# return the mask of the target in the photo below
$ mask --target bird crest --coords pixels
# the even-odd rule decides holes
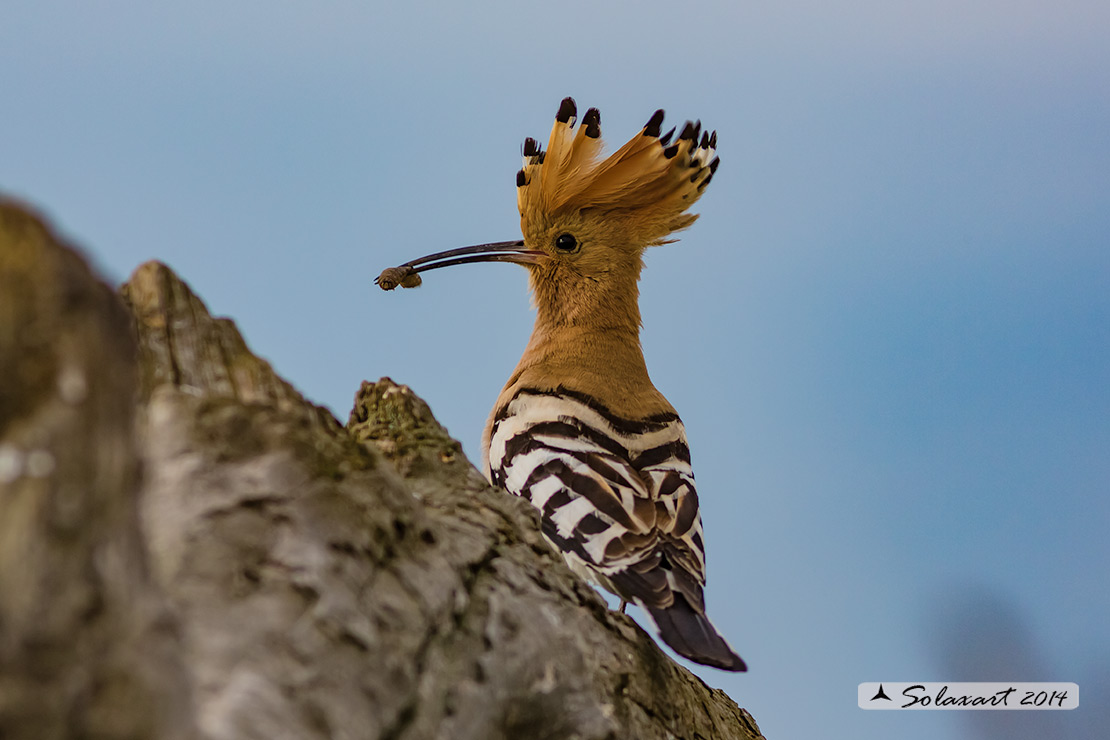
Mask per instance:
[[[541,231],[553,220],[576,213],[596,214],[618,222],[632,239],[644,245],[663,244],[670,233],[690,226],[698,216],[687,212],[700,196],[718,167],[719,158],[715,157],[716,132],[702,132],[700,122],[687,122],[672,144],[675,128],[661,135],[664,112],[658,109],[637,136],[603,159],[599,110],[591,107],[578,123],[576,103],[568,96],[561,102],[546,150],[533,138],[526,139],[523,147],[524,165],[517,175],[518,203],[524,235]]]

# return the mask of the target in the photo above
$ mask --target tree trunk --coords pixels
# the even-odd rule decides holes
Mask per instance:
[[[39,219],[12,203],[0,203],[0,738],[335,738],[491,740],[502,738],[760,738],[750,714],[669,659],[629,617],[610,611],[596,592],[573,574],[541,536],[537,518],[529,504],[490,487],[416,395],[387,379],[361,386],[347,426],[309,402],[249,351],[232,321],[213,318],[179,278],[158,262],[142,265],[122,289],[124,306]]]

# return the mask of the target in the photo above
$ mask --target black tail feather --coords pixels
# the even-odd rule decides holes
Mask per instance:
[[[664,641],[679,654],[695,662],[729,671],[741,672],[747,670],[746,664],[732,649],[704,614],[699,613],[691,607],[684,597],[676,593],[673,605],[665,608],[646,607]]]

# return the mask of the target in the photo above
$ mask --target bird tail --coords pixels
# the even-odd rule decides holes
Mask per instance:
[[[729,671],[740,672],[747,670],[745,662],[738,656],[705,615],[695,610],[682,595],[676,594],[672,605],[664,608],[645,606],[645,610],[651,617],[662,639],[679,654],[695,662]]]

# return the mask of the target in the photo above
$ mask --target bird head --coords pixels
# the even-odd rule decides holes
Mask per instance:
[[[517,173],[518,203],[525,245],[571,263],[604,263],[599,257],[617,258],[619,251],[637,256],[647,247],[668,242],[667,236],[690,225],[698,216],[687,212],[708,184],[720,161],[714,156],[716,133],[702,132],[700,123],[687,122],[674,144],[670,144],[675,130],[660,134],[664,113],[658,109],[639,133],[614,153],[603,159],[599,112],[595,107],[588,110],[578,125],[575,102],[569,97],[562,101],[545,151],[531,137],[524,142],[524,167]]]
[[[669,242],[672,233],[690,226],[698,216],[688,212],[709,183],[720,162],[715,155],[716,133],[702,132],[700,122],[687,122],[672,144],[675,128],[662,135],[663,110],[656,111],[641,131],[611,155],[603,158],[599,110],[590,108],[579,123],[575,101],[568,96],[559,107],[546,150],[533,138],[526,139],[523,149],[524,166],[517,174],[517,195],[523,240],[479,245],[431,255],[382,272],[377,282],[385,289],[418,285],[420,271],[478,261],[509,261],[528,266],[535,300],[541,311],[553,312],[555,322],[573,322],[579,316],[615,308],[621,297],[634,301],[645,248]]]

